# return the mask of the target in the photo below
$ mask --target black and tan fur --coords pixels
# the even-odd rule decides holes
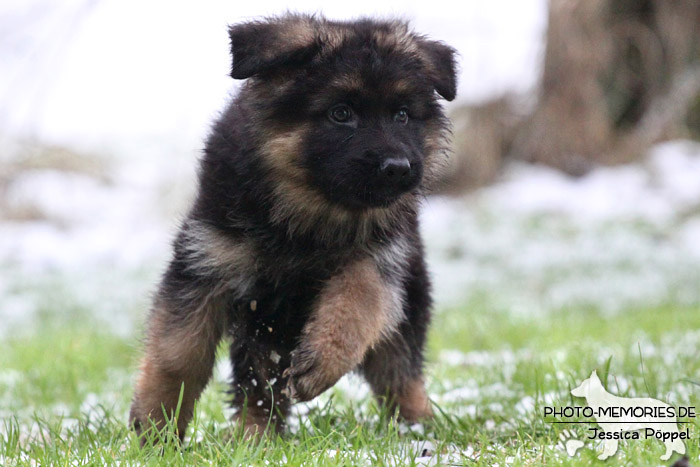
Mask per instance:
[[[410,421],[432,415],[423,382],[423,350],[431,302],[417,218],[418,205],[443,162],[448,128],[438,98],[453,99],[456,91],[454,50],[414,33],[404,23],[367,20],[340,23],[306,15],[288,15],[263,21],[244,23],[230,28],[234,79],[246,79],[242,89],[212,129],[200,167],[198,195],[175,240],[173,257],[160,285],[149,318],[145,352],[131,410],[131,421],[139,432],[154,423],[160,427],[175,411],[181,387],[184,393],[177,423],[178,435],[183,436],[195,402],[211,377],[216,347],[223,337],[230,336],[234,379],[231,393],[241,421],[249,432],[262,431],[270,423],[281,429],[291,402],[313,399],[347,373],[357,369],[367,380],[377,397]]]

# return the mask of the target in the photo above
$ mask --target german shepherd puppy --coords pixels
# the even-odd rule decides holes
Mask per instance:
[[[409,421],[432,415],[423,380],[423,351],[432,302],[417,220],[418,203],[434,180],[445,157],[449,128],[438,98],[453,100],[456,92],[455,50],[411,31],[406,23],[364,19],[350,22],[331,21],[317,16],[289,15],[231,26],[232,78],[246,80],[239,93],[212,128],[200,166],[198,195],[174,242],[172,259],[163,277],[150,312],[143,359],[129,418],[139,433],[153,425],[160,427],[179,409],[176,426],[181,439],[193,414],[194,403],[211,378],[217,346],[222,338],[231,337],[232,393],[239,421],[249,433],[261,432],[270,424],[281,430],[291,403],[315,398],[353,369],[364,375],[378,399]]]

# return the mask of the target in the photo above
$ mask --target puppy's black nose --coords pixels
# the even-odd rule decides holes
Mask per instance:
[[[411,167],[410,162],[405,158],[388,158],[381,162],[380,167],[380,174],[386,181],[395,183],[406,179],[410,175]]]

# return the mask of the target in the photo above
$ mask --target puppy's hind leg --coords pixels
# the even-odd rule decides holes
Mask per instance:
[[[430,317],[430,288],[425,267],[421,256],[417,254],[412,258],[405,283],[404,318],[395,333],[368,352],[361,366],[361,372],[367,380],[380,403],[385,405],[392,411],[398,408],[400,416],[406,420],[413,421],[432,417],[432,408],[425,389],[423,374],[423,350]]]
[[[392,341],[388,341],[370,351],[367,355],[361,367],[361,372],[368,382],[380,404],[386,406],[391,413],[398,409],[400,417],[408,421],[416,421],[432,417],[433,412],[425,388],[421,365],[423,361],[415,359],[410,348],[401,336],[397,336]]]
[[[182,439],[188,423],[192,416],[195,402],[207,384],[212,374],[216,349],[226,324],[225,297],[205,288],[196,287],[191,284],[171,283],[167,274],[149,316],[145,353],[141,365],[141,372],[137,382],[130,412],[130,422],[139,435],[153,425],[162,430],[168,420],[173,420],[180,404],[176,424],[177,435]]]

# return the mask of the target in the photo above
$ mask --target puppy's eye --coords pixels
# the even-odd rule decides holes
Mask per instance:
[[[348,105],[344,104],[339,104],[332,107],[329,111],[329,118],[333,121],[339,123],[346,123],[350,121],[352,117],[352,109]]]
[[[409,114],[408,116],[408,111],[406,108],[402,108],[398,110],[394,116],[394,119],[396,122],[404,124],[408,122]]]

